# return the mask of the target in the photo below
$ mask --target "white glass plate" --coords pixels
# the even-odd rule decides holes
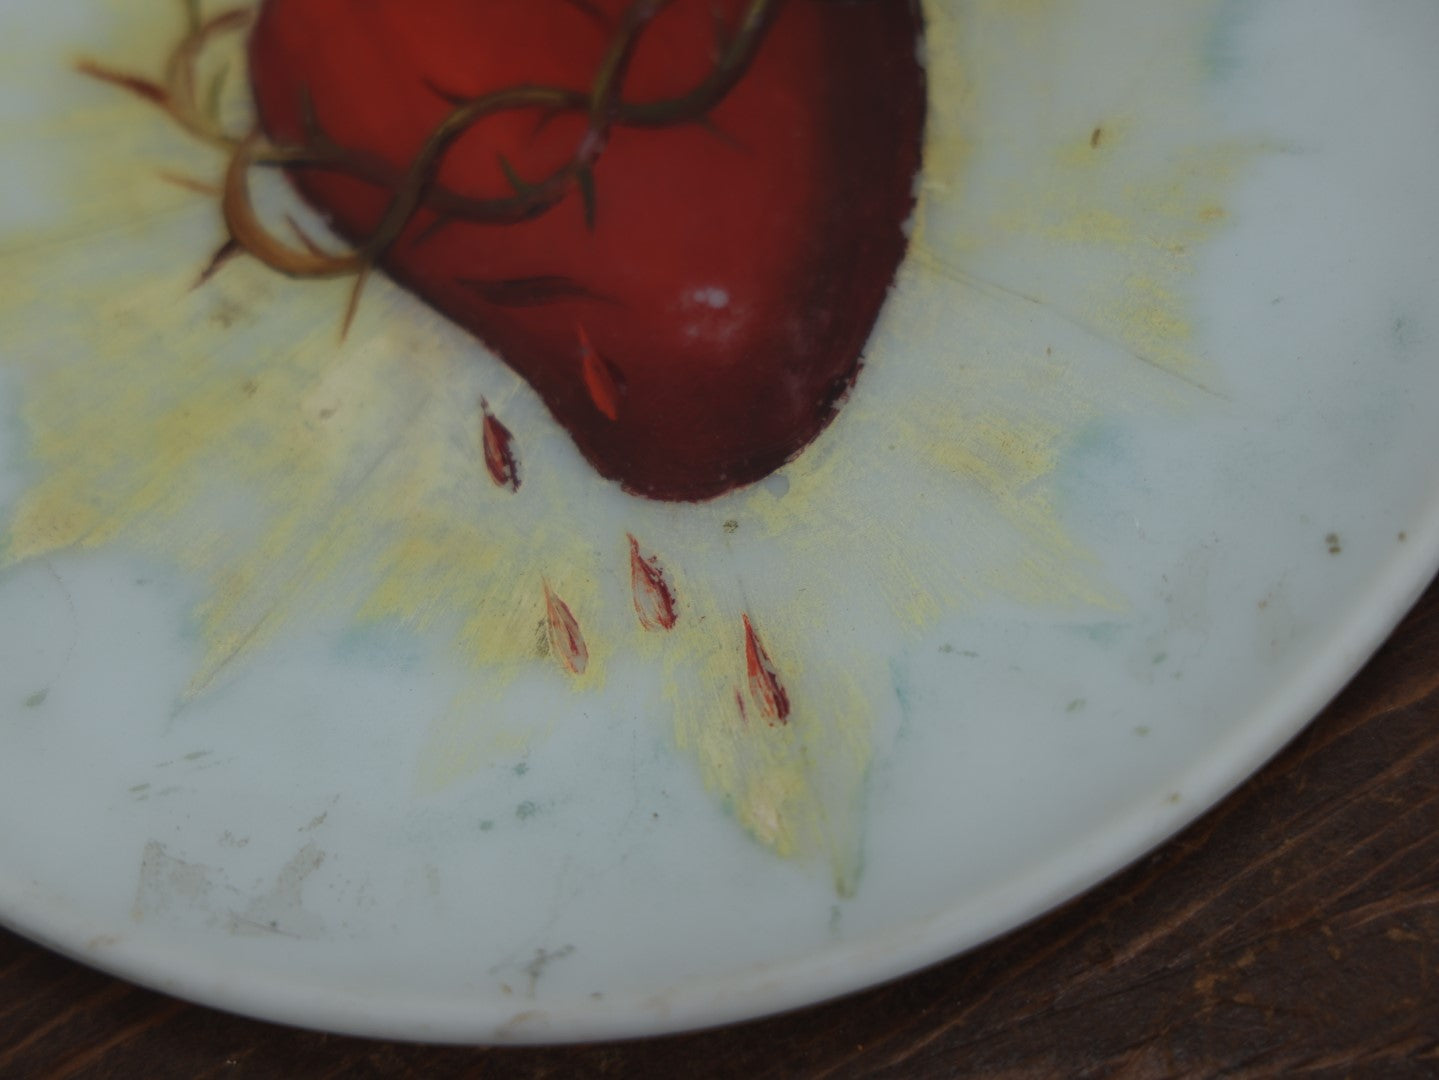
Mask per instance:
[[[1085,889],[1191,822],[1291,738],[1362,663],[1431,578],[1439,552],[1439,221],[1432,190],[1439,171],[1439,7],[1428,1],[925,0],[931,125],[911,246],[849,401],[818,441],[772,479],[701,506],[645,503],[596,478],[529,390],[471,339],[383,280],[372,281],[346,342],[335,337],[344,287],[287,280],[245,261],[189,288],[221,234],[214,199],[159,174],[216,182],[223,160],[138,97],[76,73],[77,60],[157,74],[180,18],[169,1],[14,0],[0,7],[0,292],[0,915],[8,926],[90,964],[195,1000],[275,1020],[367,1035],[458,1041],[576,1040],[666,1032],[800,1006],[913,970],[998,935]],[[740,716],[730,692],[745,693],[743,615],[757,628],[794,705],[785,725]],[[658,636],[635,624],[627,535],[660,558],[679,597],[680,625]],[[525,486],[508,499],[483,477],[476,401],[500,402],[524,454]],[[543,585],[566,597],[586,628],[592,663],[578,679],[545,653]]]

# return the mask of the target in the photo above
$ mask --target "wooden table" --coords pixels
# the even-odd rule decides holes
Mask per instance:
[[[894,984],[793,1015],[712,1032],[634,1043],[533,1050],[432,1048],[317,1035],[246,1020],[178,1002],[90,971],[0,931],[0,1078],[102,1077],[539,1077],[1047,1077],[1439,1077],[1439,588],[1436,584],[1365,670],[1311,728],[1256,778],[1162,850],[1051,916],[980,950]]]

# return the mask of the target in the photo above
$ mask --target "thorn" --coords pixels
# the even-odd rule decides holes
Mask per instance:
[[[714,45],[712,60],[717,64],[722,62],[732,43],[733,39],[722,12],[717,4],[711,4],[710,11],[714,35]]]
[[[790,703],[787,694],[769,657],[751,623],[748,614],[743,614],[742,618],[745,640],[746,665],[751,696],[772,725],[786,722],[790,712]]]
[[[590,231],[594,231],[597,215],[597,200],[593,170],[587,165],[578,167],[576,176],[583,203],[584,217],[586,228]]]
[[[451,106],[457,107],[467,103],[471,99],[471,95],[464,95],[441,86],[428,77],[424,77],[423,82],[425,88]]]
[[[552,592],[547,582],[543,583],[548,629],[548,639],[552,655],[573,675],[582,675],[587,668],[589,653],[578,623],[568,606]]]
[[[301,84],[298,93],[302,130],[305,136],[305,142],[310,143],[321,141],[325,136],[321,130],[313,99],[307,84]]]
[[[519,176],[505,156],[500,152],[497,156],[499,165],[507,181],[515,194],[522,198],[527,198],[536,188]]]
[[[199,288],[208,282],[223,266],[242,253],[242,249],[238,242],[231,238],[218,248],[191,287],[191,291]]]
[[[611,29],[612,25],[610,18],[591,0],[564,0],[569,4],[593,20],[603,29]]]
[[[410,242],[411,247],[418,247],[432,239],[447,227],[453,224],[456,219],[443,214],[436,213],[433,217],[414,237]]]
[[[160,170],[157,174],[162,181],[191,192],[209,197],[219,197],[224,193],[221,186],[209,183],[195,178],[164,170]]]
[[[513,492],[519,490],[520,482],[517,460],[513,451],[513,438],[510,430],[491,413],[487,401],[481,397],[483,448],[486,467],[494,483]]]
[[[746,152],[749,148],[740,140],[719,126],[710,115],[706,114],[699,117],[692,121],[698,127],[732,148]]]
[[[597,410],[611,421],[618,421],[620,399],[620,389],[613,370],[595,349],[582,325],[577,323],[581,357],[581,373],[587,391]]]
[[[361,268],[356,277],[355,283],[350,295],[340,331],[340,341],[345,342],[357,312],[360,298],[370,273],[370,266],[367,264]]]
[[[204,114],[213,120],[218,119],[225,82],[229,72],[228,65],[222,65],[212,78],[207,90],[204,106]]]
[[[323,257],[327,254],[302,228],[291,215],[287,214],[285,220],[300,242],[311,255]]]
[[[538,136],[552,121],[570,110],[562,106],[552,106],[542,110],[531,133],[531,138]]]
[[[169,105],[169,94],[164,87],[147,79],[118,72],[88,60],[81,60],[76,65],[76,71],[81,74],[120,88],[137,95],[152,103],[163,107]]]

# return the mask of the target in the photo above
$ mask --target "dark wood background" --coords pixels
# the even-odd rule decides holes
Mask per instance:
[[[1369,1077],[1439,1077],[1439,586],[1434,586],[1372,662],[1315,724],[1257,777],[1159,852],[1054,914],[978,951],[888,986],[788,1016],[710,1032],[632,1043],[537,1049],[435,1048],[325,1036],[245,1020],[172,1000],[90,971],[0,931],[0,1077],[416,1077],[956,1077]]]

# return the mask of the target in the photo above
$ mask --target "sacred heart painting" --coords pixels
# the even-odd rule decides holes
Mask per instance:
[[[58,0],[7,7],[0,246],[0,812],[37,821],[0,845],[0,918],[97,964],[233,1009],[335,1029],[420,1038],[530,1040],[669,1030],[800,1004],[902,971],[985,939],[1098,879],[1197,815],[1309,717],[1317,689],[1348,673],[1384,627],[1357,623],[1346,660],[1314,675],[1325,625],[1346,625],[1402,534],[1406,589],[1433,559],[1418,510],[1433,493],[1387,467],[1434,437],[1395,404],[1431,395],[1423,259],[1404,200],[1357,200],[1341,178],[1398,150],[1341,117],[1360,107],[1314,74],[1354,39],[1396,103],[1432,100],[1430,65],[1403,49],[1436,20],[1415,2],[1381,26],[1331,3],[1304,50],[1283,44],[1294,4],[1037,0]],[[1367,342],[1386,375],[1355,384],[1349,358]],[[1318,240],[1309,223],[1342,203],[1352,224]]]

